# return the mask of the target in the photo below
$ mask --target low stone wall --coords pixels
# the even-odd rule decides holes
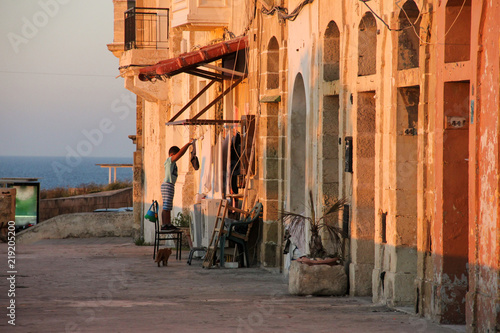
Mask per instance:
[[[40,200],[40,222],[59,215],[66,214],[84,212],[92,212],[97,209],[103,209],[127,207],[132,207],[132,187],[123,189],[76,196],[63,198],[47,199]]]
[[[60,215],[45,221],[16,234],[16,243],[21,244],[30,244],[43,239],[85,238],[96,237],[132,237],[133,233],[133,212],[102,212],[98,213],[80,213]]]

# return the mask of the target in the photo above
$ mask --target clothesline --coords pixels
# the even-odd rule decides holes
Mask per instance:
[[[214,145],[209,138],[199,137],[195,143],[195,146],[200,141],[200,146],[197,146],[197,151],[201,153],[198,157],[200,164],[199,184],[198,193],[206,195],[210,197],[220,197],[232,193],[237,193],[238,184],[237,179],[241,165],[243,161],[244,152],[241,152],[241,134],[229,132],[225,135],[219,135]],[[211,132],[211,129],[206,132]]]
[[[248,142],[251,128],[257,128],[257,122],[252,126],[243,126],[241,120],[233,123],[224,123],[218,128],[211,126],[205,126],[198,124],[174,128],[180,137],[188,137],[196,141],[194,143],[197,147],[199,166],[198,172],[195,173],[195,177],[199,177],[197,193],[205,197],[217,199],[226,197],[232,194],[243,194],[243,200],[242,205],[246,204],[245,199],[247,193],[246,189],[249,177],[254,174],[249,168],[253,156],[251,152],[255,143],[255,135],[252,142]],[[234,136],[239,134],[239,145],[236,149],[232,150]],[[240,176],[240,168],[245,174]],[[242,139],[247,138],[244,145]],[[241,133],[242,129],[246,133]],[[240,128],[240,131],[234,131]],[[223,131],[220,130],[222,126]]]

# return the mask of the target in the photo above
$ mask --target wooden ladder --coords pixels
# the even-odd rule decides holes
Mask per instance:
[[[224,227],[224,220],[226,216],[228,208],[228,201],[224,199],[221,199],[221,202],[218,208],[217,214],[214,227],[209,244],[208,245],[207,250],[203,264],[203,268],[210,268],[215,265],[214,261],[217,251],[220,235],[222,234]]]

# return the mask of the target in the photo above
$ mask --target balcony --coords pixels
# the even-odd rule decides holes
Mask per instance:
[[[125,17],[124,46],[125,50],[138,49],[154,49],[159,50],[164,49],[168,49],[169,23],[169,8],[164,8],[133,7],[125,11]]]
[[[172,27],[177,28],[181,28],[184,30],[211,30],[215,28],[227,27],[231,16],[231,9],[228,4],[228,0],[172,0]]]

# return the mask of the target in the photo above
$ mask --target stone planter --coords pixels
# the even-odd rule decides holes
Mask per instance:
[[[347,292],[347,286],[348,282],[346,273],[343,265],[310,265],[294,260],[291,264],[289,274],[289,293],[293,295],[311,295],[334,296],[344,296]]]
[[[317,259],[312,259],[305,257],[301,257],[296,260],[296,261],[310,266],[313,265],[327,265],[331,266],[338,265],[341,263],[339,258],[335,258]]]

